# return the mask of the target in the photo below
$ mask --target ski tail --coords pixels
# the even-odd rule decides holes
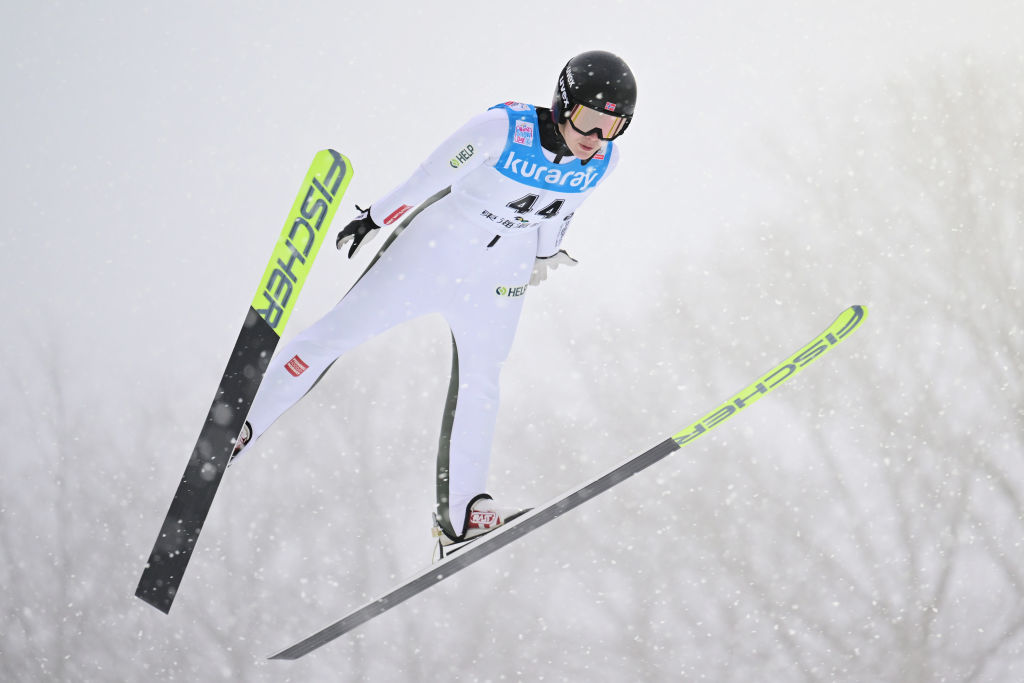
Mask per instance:
[[[297,659],[350,631],[538,528],[672,454],[695,439],[715,428],[794,376],[846,338],[864,322],[867,312],[865,306],[852,306],[843,312],[825,331],[790,357],[701,419],[641,454],[632,457],[593,479],[504,525],[418,574],[389,592],[357,609],[341,619],[274,655],[270,659]]]
[[[234,443],[240,433],[267,366],[353,173],[350,160],[333,150],[322,150],[315,156],[281,232],[230,356],[207,416],[137,587],[136,596],[165,613],[169,612],[230,457]]]

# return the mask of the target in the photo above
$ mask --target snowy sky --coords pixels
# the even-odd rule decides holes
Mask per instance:
[[[568,247],[599,264],[580,277],[597,279],[614,261],[598,255],[621,250],[638,273],[653,249],[695,262],[705,249],[724,247],[712,238],[718,226],[742,221],[772,199],[747,156],[763,135],[799,127],[865,86],[896,77],[915,64],[957,54],[1011,54],[1024,11],[1016,2],[787,2],[674,3],[636,2],[551,3],[518,2],[499,12],[491,3],[311,3],[300,13],[281,3],[18,3],[4,7],[1,84],[6,95],[0,189],[6,209],[0,257],[15,297],[13,324],[32,338],[72,338],[91,382],[108,370],[111,359],[97,350],[113,339],[149,353],[118,352],[117,366],[141,372],[153,356],[231,336],[309,159],[320,147],[335,147],[352,159],[357,173],[346,200],[369,202],[400,181],[441,138],[478,110],[505,99],[549,102],[555,73],[569,56],[585,49],[611,49],[629,60],[639,80],[638,115],[623,146],[622,172],[581,213]],[[326,254],[296,314],[299,324],[334,299],[353,270]]]
[[[870,93],[929,64],[991,59],[1021,63],[1024,3],[997,0],[968,3],[940,0],[676,2],[595,0],[589,3],[377,2],[277,2],[153,3],[119,1],[103,3],[54,2],[6,3],[0,11],[0,92],[5,93],[0,165],[0,256],[9,303],[4,325],[5,405],[37,400],[33,372],[53,359],[65,397],[90,407],[97,422],[136,425],[136,409],[159,401],[195,418],[172,426],[174,463],[161,463],[158,475],[172,481],[181,467],[288,208],[314,152],[331,146],[351,158],[356,173],[334,227],[401,181],[438,142],[474,113],[503,100],[549,103],[558,69],[574,54],[588,49],[610,49],[629,61],[640,85],[636,117],[624,139],[620,169],[577,215],[565,245],[582,263],[557,286],[545,285],[528,305],[521,339],[551,338],[562,331],[536,333],[587,292],[600,290],[603,321],[643,309],[647,286],[664,286],[666,270],[705,270],[729,264],[721,255],[753,241],[754,227],[768,211],[792,211],[765,170],[766,140],[814,143],[812,129],[853,102],[870,113]],[[285,335],[293,334],[337,300],[365,266],[370,254],[351,264],[327,240]],[[142,558],[166,503],[162,492],[149,492],[125,518]],[[679,279],[683,296],[716,306],[715,292],[689,290],[699,278]],[[41,422],[11,425],[25,435],[18,443],[38,443]],[[794,344],[829,321],[816,316],[800,323]],[[149,455],[112,449],[101,456],[121,463]],[[135,580],[133,548],[123,549],[125,581]],[[32,451],[8,456],[31,471]],[[521,368],[530,360],[527,347],[512,359]],[[664,425],[664,437],[696,416],[685,414],[686,422]],[[583,337],[592,333],[583,325],[564,334]],[[739,306],[742,293],[721,306]],[[527,400],[501,409],[524,410]]]

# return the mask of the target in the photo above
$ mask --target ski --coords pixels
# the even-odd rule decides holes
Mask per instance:
[[[176,491],[136,590],[136,596],[165,613],[169,612],[212,502],[265,371],[353,173],[350,160],[333,150],[322,150],[316,154],[289,214],[247,314],[190,458]]]
[[[558,497],[469,544],[380,597],[357,609],[341,619],[293,645],[273,655],[269,659],[298,659],[482,559],[659,461],[718,426],[793,377],[856,330],[866,318],[866,307],[852,306],[846,310],[817,338],[699,420],[645,452],[627,460],[588,482]]]

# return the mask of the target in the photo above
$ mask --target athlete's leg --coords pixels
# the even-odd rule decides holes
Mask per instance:
[[[362,343],[400,323],[438,310],[437,289],[431,286],[437,265],[433,254],[425,255],[432,225],[425,222],[411,225],[383,250],[374,263],[338,304],[318,321],[304,330],[280,350],[270,363],[248,416],[252,429],[251,443],[290,407],[305,395],[338,357]]]
[[[505,253],[489,255],[492,268],[485,268],[467,283],[444,311],[453,333],[452,376],[444,415],[437,462],[437,515],[442,528],[452,537],[461,535],[464,525],[467,504],[476,496],[486,491],[487,477],[500,397],[499,376],[512,345],[532,264],[535,246],[506,245]],[[516,252],[525,252],[529,256],[516,258]]]

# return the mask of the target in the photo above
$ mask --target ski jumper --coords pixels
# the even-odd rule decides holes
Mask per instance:
[[[454,537],[462,533],[467,503],[485,489],[499,401],[499,373],[510,350],[536,258],[556,254],[576,208],[617,164],[617,149],[609,142],[588,162],[550,152],[541,146],[538,116],[534,106],[510,102],[496,106],[470,119],[431,154],[408,180],[372,205],[371,216],[379,226],[399,224],[364,274],[333,309],[287,344],[272,360],[248,416],[254,440],[308,391],[340,355],[398,324],[430,313],[440,313],[449,325],[454,346],[448,401],[444,413],[437,460],[437,511],[440,522]]]

